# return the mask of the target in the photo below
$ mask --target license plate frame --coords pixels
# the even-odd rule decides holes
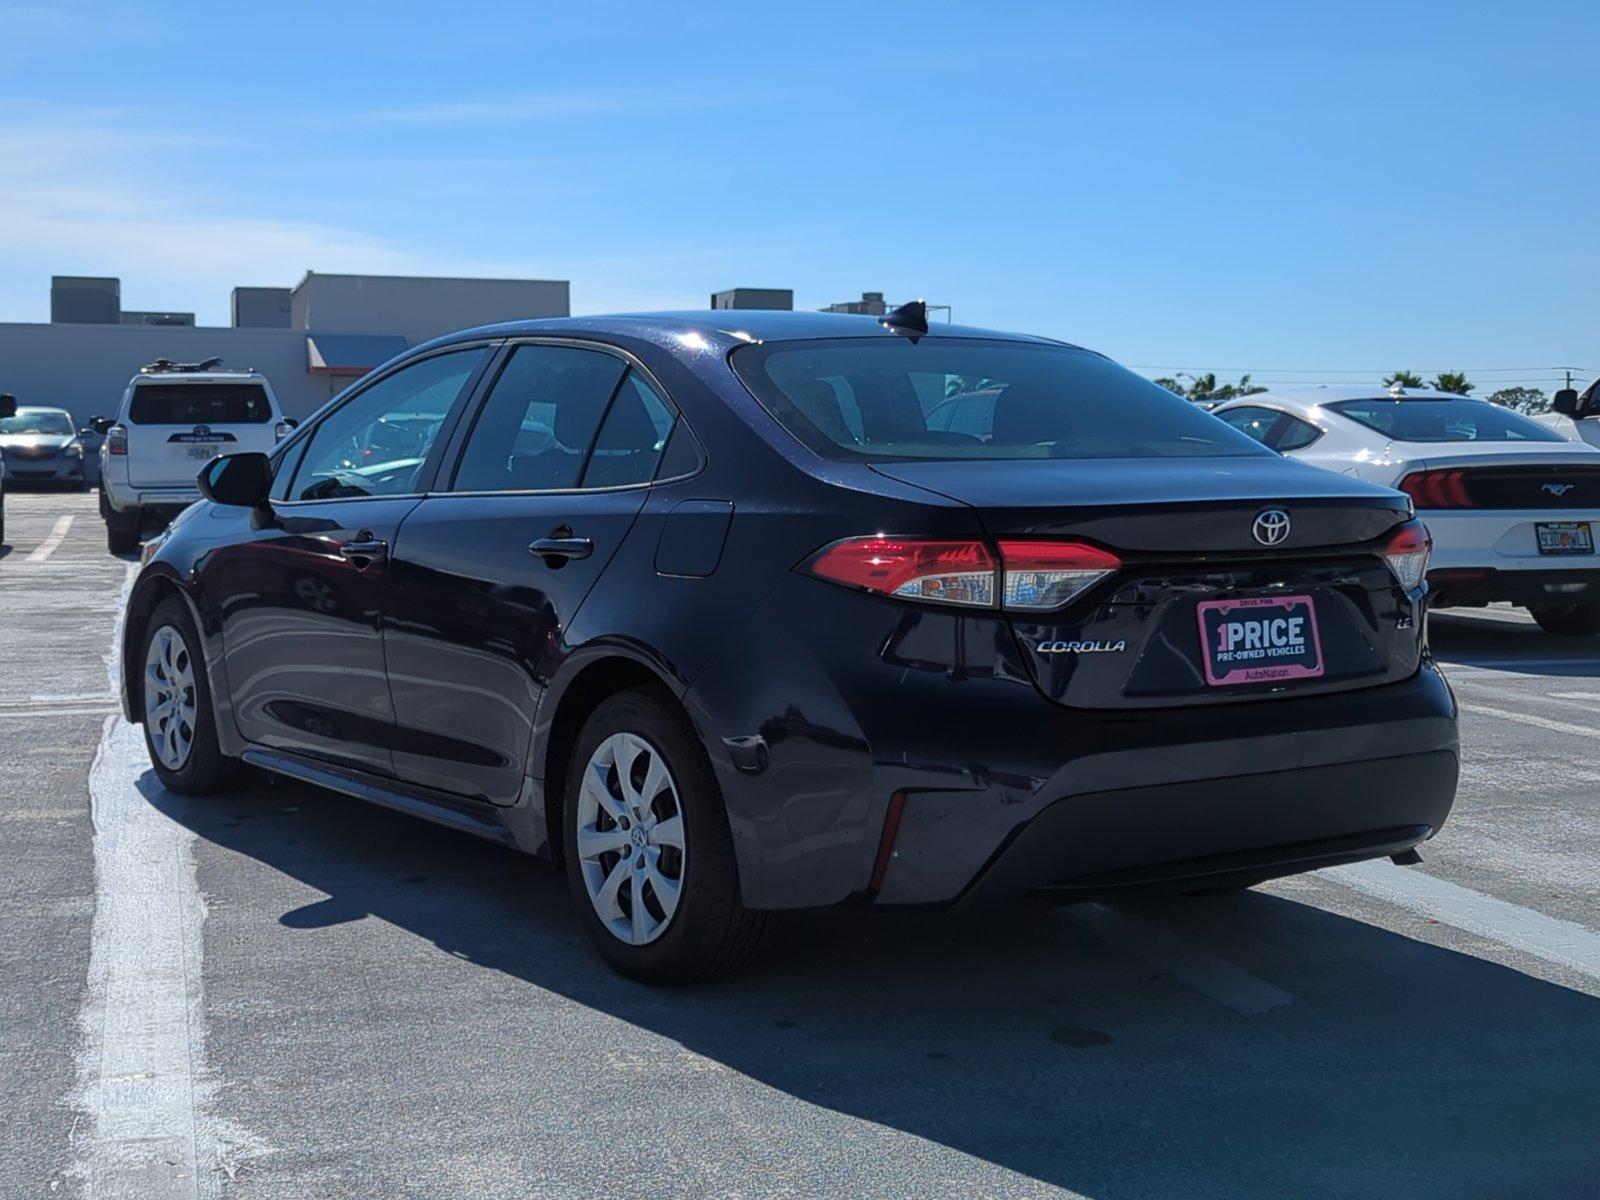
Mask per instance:
[[[1591,522],[1585,521],[1535,522],[1535,534],[1538,553],[1545,556],[1592,556],[1596,553]]]
[[[1196,607],[1200,655],[1207,684],[1212,687],[1233,687],[1319,678],[1326,672],[1314,599],[1309,593],[1280,596],[1257,596],[1199,602]]]
[[[220,443],[190,443],[185,456],[192,461],[207,461],[216,456]]]

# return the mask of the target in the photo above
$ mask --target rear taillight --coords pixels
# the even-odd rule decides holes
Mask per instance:
[[[1443,469],[1413,472],[1400,481],[1399,488],[1411,496],[1418,509],[1460,508],[1472,507],[1473,503],[1466,486],[1466,471],[1458,469]]]
[[[287,421],[280,421],[275,425],[274,432],[276,441],[281,441],[290,435],[295,427],[293,424]]]
[[[951,541],[876,536],[845,539],[827,547],[808,563],[811,573],[836,582],[902,598],[990,608],[995,604],[995,561],[986,544],[976,541]]]
[[[1038,611],[1056,609],[1068,603],[1120,568],[1121,562],[1115,554],[1097,547],[1078,542],[1001,541],[1000,548],[1004,572],[1003,599],[1005,608]]]
[[[899,598],[975,607],[1044,611],[1062,607],[1120,568],[1120,558],[1108,551],[1079,542],[1001,541],[998,558],[985,542],[872,536],[846,539],[824,548],[806,566],[811,573],[832,581]]]
[[[1381,553],[1399,584],[1407,591],[1417,588],[1424,579],[1431,550],[1431,537],[1421,521],[1413,520],[1399,527],[1390,538]]]
[[[118,424],[110,427],[106,434],[106,446],[109,454],[115,456],[123,456],[127,455],[128,437],[126,427]]]

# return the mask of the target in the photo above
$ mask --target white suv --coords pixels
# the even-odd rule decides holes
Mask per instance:
[[[115,419],[97,418],[91,424],[106,435],[100,451],[101,476],[100,509],[106,524],[108,549],[117,554],[136,549],[146,519],[170,517],[200,497],[195,478],[201,467],[216,455],[250,451],[269,452],[295,425],[284,417],[268,380],[257,372],[223,370],[217,358],[196,364],[178,364],[162,358],[141,369],[129,382]]]

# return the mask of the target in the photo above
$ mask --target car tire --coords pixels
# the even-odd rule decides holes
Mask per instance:
[[[184,795],[211,795],[228,790],[237,780],[242,763],[221,753],[216,727],[212,695],[199,637],[185,601],[171,595],[155,607],[146,626],[136,702],[142,715],[146,743],[155,773],[169,790]]]
[[[743,907],[731,833],[723,801],[707,754],[683,709],[664,690],[638,689],[619,693],[601,704],[582,727],[571,756],[563,802],[563,841],[569,886],[585,930],[598,953],[620,974],[651,984],[679,984],[706,980],[741,966],[755,950],[766,925],[766,914]]]
[[[1584,636],[1600,634],[1600,604],[1578,604],[1551,608],[1543,608],[1530,611],[1535,620],[1544,631],[1552,634],[1568,636]]]
[[[142,522],[142,513],[137,507],[122,513],[112,509],[102,490],[99,500],[99,507],[106,526],[107,544],[108,551],[113,554],[126,554],[138,551]]]

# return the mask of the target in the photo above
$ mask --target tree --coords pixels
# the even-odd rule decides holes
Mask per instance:
[[[1186,388],[1179,380],[1169,377],[1157,378],[1153,382],[1180,396],[1192,401],[1218,401],[1265,392],[1268,388],[1252,384],[1250,374],[1243,374],[1238,383],[1218,385],[1214,371],[1198,376],[1188,376],[1190,383]]]
[[[1500,389],[1486,397],[1490,402],[1501,405],[1526,414],[1536,414],[1548,411],[1550,400],[1543,391],[1536,388],[1515,386]]]
[[[1474,386],[1462,372],[1440,372],[1434,379],[1431,385],[1434,390],[1465,396],[1473,392]]]
[[[1413,388],[1420,389],[1425,386],[1422,377],[1411,371],[1405,370],[1400,370],[1391,373],[1383,379],[1384,386],[1389,387],[1399,386],[1403,388]]]

